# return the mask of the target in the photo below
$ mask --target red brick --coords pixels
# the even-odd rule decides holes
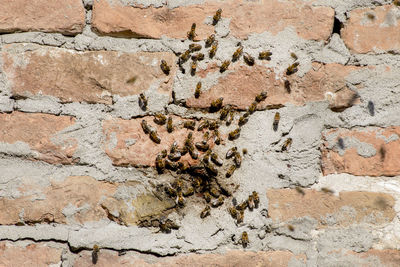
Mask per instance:
[[[373,9],[369,8],[356,9],[349,12],[349,18],[345,24],[344,28],[341,31],[341,35],[346,45],[352,52],[359,53],[377,52],[382,51],[400,50],[400,35],[399,37],[400,26],[397,21],[396,9],[399,9],[392,5],[376,6]],[[370,20],[367,16],[371,14],[375,17]]]
[[[0,114],[0,142],[8,144],[15,144],[18,142],[22,142],[28,145],[31,150],[35,153],[35,156],[31,155],[26,155],[27,157],[42,160],[54,164],[60,163],[65,164],[70,164],[78,160],[73,156],[78,145],[76,139],[64,135],[61,131],[71,126],[75,123],[75,119],[73,117],[65,116],[59,116],[44,114],[14,112],[9,114]]]
[[[45,95],[57,97],[63,102],[83,101],[91,103],[97,103],[112,104],[112,95],[128,96],[135,95],[147,90],[155,83],[161,84],[158,91],[163,94],[169,94],[172,89],[173,76],[175,71],[174,54],[165,52],[153,53],[140,52],[136,53],[123,53],[111,51],[83,52],[54,48],[36,46],[32,49],[22,52],[24,46],[18,45],[10,45],[3,48],[4,70],[8,79],[11,83],[11,89],[14,96],[28,97],[32,95]],[[164,59],[172,66],[170,76],[165,75],[160,68],[160,59]],[[133,84],[126,81],[137,75],[137,79]]]
[[[94,1],[92,26],[101,34],[153,38],[159,38],[163,35],[173,38],[186,38],[187,31],[189,31],[192,23],[197,23],[196,33],[198,39],[204,39],[214,31],[213,26],[204,24],[207,17],[212,17],[218,8],[223,8],[222,18],[230,18],[230,32],[234,37],[245,38],[252,33],[261,33],[267,31],[276,34],[288,27],[293,27],[299,36],[305,39],[325,40],[330,36],[333,26],[334,10],[328,7],[314,7],[311,2],[306,2],[299,0],[292,2],[284,2],[276,0],[256,1],[242,1],[232,0],[221,2],[213,0],[208,1],[204,4],[190,5],[170,9],[166,7],[159,8],[138,6],[125,6],[119,1],[113,1],[111,5],[109,0]]]
[[[264,107],[289,104],[299,105],[303,105],[307,102],[314,101],[322,101],[327,99],[330,103],[330,108],[340,110],[352,106],[355,102],[355,93],[346,86],[345,77],[358,68],[351,66],[345,66],[338,64],[328,64],[324,65],[317,63],[313,63],[313,68],[303,77],[292,75],[286,78],[291,82],[291,93],[287,92],[282,79],[277,79],[277,75],[273,70],[261,65],[256,65],[252,67],[237,64],[230,67],[230,73],[220,78],[218,83],[207,91],[202,93],[198,99],[192,97],[186,100],[186,104],[191,107],[202,108],[209,107],[211,101],[222,96],[224,97],[224,104],[230,104],[240,109],[246,109],[254,100],[255,96],[264,90],[268,92],[268,98],[259,107]],[[206,71],[200,71],[199,76],[203,78],[209,74],[220,70],[214,65],[209,67]]]
[[[53,32],[57,32],[69,35],[73,35],[82,32],[85,24],[85,11],[81,0],[67,0],[57,1],[37,0],[33,1],[29,0],[2,0],[0,3],[0,14],[2,14],[0,21],[0,32],[6,33],[20,31],[32,31]]]
[[[48,246],[44,244],[31,244],[24,246],[15,244],[11,242],[5,241],[0,241],[0,266],[3,267],[35,266],[40,267],[45,267],[49,266],[53,264],[58,265],[61,263],[62,249],[58,248],[53,248]]]
[[[367,222],[373,224],[381,224],[391,222],[396,214],[393,208],[394,204],[394,198],[390,195],[383,193],[349,191],[351,192],[340,192],[338,196],[326,193],[308,189],[304,190],[304,196],[293,189],[272,189],[267,191],[267,196],[269,200],[268,209],[269,216],[275,221],[289,221],[293,219],[305,217],[307,216],[315,219],[319,224],[318,228],[325,227],[328,221],[335,220],[335,226],[347,226],[363,222]],[[345,211],[345,207],[352,209],[352,212]]]
[[[155,166],[155,159],[158,153],[165,149],[169,150],[170,146],[174,141],[178,142],[179,147],[183,147],[184,142],[190,130],[183,128],[183,120],[176,116],[173,116],[173,122],[175,129],[173,133],[168,133],[165,126],[156,125],[153,121],[153,116],[143,118],[139,118],[130,120],[116,119],[108,120],[103,123],[103,130],[106,136],[105,149],[106,153],[112,160],[114,165],[120,165],[124,166],[128,165],[137,166]],[[149,136],[144,133],[141,126],[141,121],[144,119],[156,130],[161,139],[161,143],[157,144],[150,140]],[[193,136],[194,142],[202,141],[203,132],[194,131]],[[187,154],[182,157],[181,162],[187,162],[194,163],[189,154]],[[134,144],[128,144],[131,139]],[[199,125],[198,121],[195,128]],[[213,145],[210,140],[209,144]]]
[[[322,168],[324,175],[335,173],[347,173],[355,175],[378,176],[395,176],[400,174],[399,158],[400,156],[400,126],[392,126],[394,127],[382,128],[368,127],[364,129],[356,129],[352,130],[344,129],[335,129],[327,131],[323,134],[324,142],[322,146]],[[365,155],[360,155],[355,146],[349,145],[348,138],[354,139],[371,146],[376,150],[376,154],[371,156]],[[341,137],[344,145],[344,153],[341,155],[337,144]],[[329,142],[335,142],[336,145],[331,144],[326,140],[332,140]],[[383,139],[388,138],[388,143]]]
[[[21,223],[27,224],[48,223],[71,224],[82,223],[110,219],[124,225],[135,225],[140,221],[149,217],[158,215],[164,211],[175,206],[175,202],[170,199],[160,200],[152,194],[140,194],[134,197],[123,199],[113,197],[119,186],[135,189],[135,185],[127,183],[121,184],[98,181],[91,177],[87,176],[74,176],[68,177],[63,181],[50,180],[48,185],[39,184],[34,181],[29,180],[29,173],[25,177],[26,182],[20,184],[18,190],[21,196],[16,198],[0,198],[0,209],[4,211],[0,215],[0,225],[11,225]],[[36,197],[40,194],[40,198]]]
[[[273,267],[278,266],[287,266],[291,260],[296,260],[300,262],[306,263],[306,255],[296,255],[288,251],[265,251],[255,252],[235,250],[228,251],[226,254],[191,254],[180,256],[159,258],[155,261],[150,262],[136,256],[130,255],[118,256],[118,252],[100,251],[98,261],[96,266],[102,267],[111,266],[131,266],[154,267],[164,267],[187,266],[200,267],[204,266],[223,267],[232,267],[253,266]],[[74,262],[74,266],[78,267],[91,265],[91,253],[86,251],[79,254],[79,258]]]

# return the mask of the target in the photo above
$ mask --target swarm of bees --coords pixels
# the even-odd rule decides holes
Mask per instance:
[[[173,133],[178,127],[188,129],[188,134],[181,147],[175,140],[171,145],[169,150],[165,149],[158,153],[155,159],[156,171],[161,174],[167,171],[176,173],[174,182],[160,184],[157,188],[156,196],[160,199],[167,197],[174,201],[176,210],[186,206],[190,197],[194,196],[201,197],[204,201],[204,208],[198,216],[203,219],[211,215],[213,208],[218,208],[224,204],[228,198],[232,197],[233,190],[227,186],[223,179],[230,179],[236,170],[241,167],[243,158],[248,152],[246,148],[242,148],[242,155],[236,146],[232,147],[227,151],[224,159],[213,149],[215,145],[219,145],[225,142],[219,131],[220,124],[224,123],[229,127],[235,120],[235,114],[232,106],[224,103],[223,96],[211,101],[208,111],[212,113],[219,112],[219,120],[202,119],[199,121],[187,120],[180,124],[174,124],[172,117],[161,113],[154,114],[154,123],[160,126],[166,125],[167,133]],[[195,76],[198,68],[198,62],[204,60],[205,54],[201,52],[203,48],[201,44],[196,43],[196,22],[187,33],[187,39],[194,42],[189,45],[186,50],[179,54],[177,65],[181,71],[185,73],[184,63],[189,62],[191,76]],[[239,139],[242,127],[246,124],[262,102],[266,100],[268,95],[266,91],[261,91],[238,119],[236,127],[226,136],[229,141]],[[246,208],[252,211],[259,207],[260,201],[257,191],[253,191],[247,199],[238,204],[235,198],[232,206],[227,210],[237,224],[243,223]],[[219,68],[220,73],[227,71],[232,62],[239,61],[242,55],[245,64],[252,67],[256,62],[256,58],[244,51],[243,45],[239,42],[233,54],[231,59],[223,60]],[[180,227],[164,215],[157,219],[141,221],[140,226],[149,227],[158,227],[162,233],[168,233]],[[141,125],[144,133],[157,145],[162,141],[155,128],[148,124],[147,120],[142,120]],[[211,60],[219,49],[215,34],[211,34],[204,42],[204,47],[209,48],[208,55]],[[295,61],[286,70],[286,75],[291,75],[297,72],[299,64],[297,55],[291,52],[290,57]],[[271,60],[272,52],[268,51],[261,51],[258,55],[258,60]],[[197,100],[202,94],[202,82],[198,81],[194,89],[194,96]],[[143,92],[139,97],[139,105],[142,110],[146,110],[148,101]],[[165,60],[161,60],[160,67],[164,74],[169,75],[171,68]],[[279,112],[275,112],[272,128],[277,132],[281,116]],[[281,152],[288,151],[292,143],[292,138],[287,138],[282,145]],[[213,26],[221,20],[222,9],[218,9],[213,17]],[[247,231],[241,234],[241,243],[245,248],[249,243]],[[189,164],[181,162],[181,158],[188,153],[194,163]],[[193,135],[199,132],[204,136],[201,141],[195,141]],[[289,81],[285,80],[284,87],[289,94],[291,90]],[[304,190],[296,186],[297,193],[304,195]]]

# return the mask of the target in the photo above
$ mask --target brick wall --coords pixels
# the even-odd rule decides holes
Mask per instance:
[[[56,1],[0,0],[0,266],[89,266],[93,264],[94,246],[99,246],[96,266],[400,266],[400,203],[400,39],[399,34],[400,2],[384,0],[373,1],[231,0],[144,1],[138,0],[70,0]],[[204,60],[182,60],[184,53],[193,42],[202,48],[190,55],[204,53]],[[181,157],[177,162],[164,159],[161,152],[165,149],[171,159],[177,154],[169,150],[176,140]],[[166,123],[157,122],[161,114],[172,121],[172,133]],[[210,108],[212,102],[222,97],[222,110]],[[192,23],[196,23],[194,41],[187,40]],[[209,48],[204,41],[213,33],[216,41]],[[226,159],[226,152],[237,147],[234,159]],[[244,51],[235,62],[232,57],[241,46]],[[272,52],[268,59],[259,59],[259,52]],[[220,7],[223,13],[217,22],[212,19]],[[163,59],[171,68],[164,72],[160,65]],[[144,133],[143,120],[147,123],[153,133]],[[225,60],[232,61],[225,71],[220,69]],[[195,97],[197,82],[201,82],[200,96]],[[216,43],[218,47],[214,56],[208,54]],[[238,137],[232,138],[235,129],[241,129]],[[260,197],[254,206],[253,191]],[[222,162],[222,167],[213,157],[211,150]],[[143,106],[140,94],[148,100]],[[206,128],[198,131],[198,126],[208,124]],[[232,176],[225,175],[236,166]],[[220,118],[225,111],[228,118]]]

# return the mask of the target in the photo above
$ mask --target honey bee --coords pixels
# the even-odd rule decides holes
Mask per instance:
[[[207,142],[208,141],[210,136],[210,132],[208,131],[206,131],[203,135],[203,141]]]
[[[242,126],[248,122],[248,118],[243,116],[242,115],[239,119],[238,124],[240,126]]]
[[[201,187],[201,183],[202,183],[200,178],[197,177],[193,179],[192,183],[194,188],[196,189],[200,189]]]
[[[271,52],[267,51],[262,51],[264,52],[260,52],[259,55],[259,59],[264,60],[271,60],[271,58],[270,58],[272,54]]]
[[[238,60],[242,54],[243,52],[243,46],[240,45],[234,53],[232,57],[232,61],[234,62]]]
[[[190,44],[189,47],[189,51],[193,52],[198,51],[200,51],[202,48],[203,47],[199,44]]]
[[[218,130],[214,130],[214,138],[213,140],[216,145],[220,145],[221,143],[221,139],[220,134]]]
[[[200,123],[197,129],[199,131],[203,131],[201,130],[205,129],[209,127],[209,122],[208,120],[204,120],[201,122]]]
[[[176,151],[174,152],[173,152],[168,155],[168,159],[170,159],[172,161],[179,161],[180,157],[181,159],[181,155],[180,151]]]
[[[221,110],[220,115],[220,120],[225,120],[227,118],[228,114],[231,109],[231,106],[229,105],[224,106]]]
[[[213,17],[213,25],[216,25],[221,18],[222,9],[220,7],[216,12],[216,13]]]
[[[187,37],[189,40],[193,40],[194,39],[196,35],[195,31],[196,27],[196,23],[193,23],[191,27],[191,29],[188,33],[187,31]]]
[[[179,164],[176,162],[174,162],[170,160],[167,158],[163,161],[165,161],[165,164],[166,168],[167,168],[171,170],[175,171],[179,168]]]
[[[248,111],[251,115],[252,114],[256,111],[257,106],[257,102],[255,101],[249,106]]]
[[[208,150],[209,149],[209,145],[207,143],[201,142],[196,142],[195,145],[196,148],[201,151],[205,151],[204,152]]]
[[[181,193],[183,186],[183,181],[180,179],[176,179],[173,184],[173,185],[179,193],[180,191]]]
[[[189,50],[191,49],[187,50],[183,53],[181,54],[180,59],[182,63],[183,61],[183,63],[187,61],[190,57],[190,54],[191,50]]]
[[[165,60],[161,60],[160,69],[161,67],[161,70],[165,73],[163,74],[169,75],[170,71],[170,66],[168,66],[167,62]]]
[[[237,168],[239,168],[241,166],[242,158],[239,152],[236,152],[234,156],[234,161]]]
[[[248,205],[247,201],[244,201],[236,207],[238,209],[236,210],[244,211],[248,206]]]
[[[198,159],[199,155],[199,152],[192,147],[190,147],[189,152],[190,155],[192,159]]]
[[[205,43],[205,47],[210,47],[213,43],[215,40],[215,34],[211,34],[206,40]]]
[[[154,143],[159,144],[160,144],[161,140],[161,139],[158,135],[156,131],[154,131],[154,130],[150,132],[150,138]]]
[[[231,61],[227,60],[225,61],[224,61],[220,67],[220,72],[222,73],[227,70],[230,64],[230,62]]]
[[[211,209],[209,205],[207,205],[201,213],[200,216],[202,219],[210,215],[210,211]]]
[[[178,192],[176,200],[176,204],[180,206],[184,206],[185,200],[183,196],[182,192]]]
[[[129,84],[136,82],[134,81],[136,81],[138,77],[136,75],[132,77],[125,82]]]
[[[167,155],[167,150],[165,149],[163,150],[158,154],[163,158],[165,158]]]
[[[267,97],[267,92],[264,91],[262,92],[255,97],[255,101],[259,103],[260,102],[264,101]]]
[[[210,194],[214,197],[217,198],[221,195],[220,194],[219,190],[214,187],[213,186],[210,190]]]
[[[374,20],[375,19],[375,15],[372,13],[367,13],[367,18],[371,20]]]
[[[221,109],[223,104],[223,97],[221,97],[211,102],[210,109],[211,112],[215,112]]]
[[[234,114],[232,110],[230,110],[229,113],[228,119],[226,121],[226,125],[229,126],[232,122],[234,118]]]
[[[296,73],[298,71],[297,67],[299,64],[300,63],[296,62],[294,63],[288,67],[286,71],[286,75],[290,75]]]
[[[224,202],[225,198],[223,196],[219,196],[221,197],[218,197],[218,199],[214,200],[211,205],[213,206],[211,207],[217,207],[221,206]]]
[[[175,197],[177,195],[177,191],[173,188],[169,186],[166,186],[164,189],[164,190],[168,196],[173,197]]]
[[[246,231],[245,230],[242,234],[241,239],[241,243],[244,248],[246,248],[249,242],[249,240],[248,235]]]
[[[283,151],[287,151],[290,147],[290,146],[292,143],[292,138],[288,138],[284,143],[281,150],[283,153]]]
[[[301,187],[297,186],[295,188],[298,193],[304,196],[305,194],[305,192]]]
[[[219,166],[222,166],[223,164],[223,162],[214,151],[213,153],[212,151],[211,155],[211,159],[213,162],[215,164]]]
[[[334,193],[334,191],[328,188],[324,187],[322,187],[321,190],[322,192],[332,194]]]
[[[204,54],[202,53],[198,53],[194,55],[192,55],[192,60],[195,61],[200,61],[204,59]]]
[[[285,79],[284,86],[288,93],[291,93],[291,90],[290,83],[287,79],[286,81]]]
[[[191,64],[191,75],[194,76],[196,72],[197,65],[196,61],[193,61]]]
[[[139,100],[138,98],[139,104],[139,106],[144,112],[147,108],[148,101],[147,99],[143,93],[142,92],[139,96]]]
[[[173,124],[172,117],[168,117],[167,124],[167,132],[170,133],[172,132],[174,127],[173,128]]]
[[[156,168],[159,174],[163,173],[165,166],[165,164],[161,155],[157,155],[156,158]]]
[[[253,57],[249,54],[248,53],[244,53],[243,57],[246,64],[250,65],[248,66],[253,66],[255,63],[255,61],[254,57]]]
[[[160,113],[156,113],[154,117],[154,121],[156,124],[163,125],[165,124],[167,119],[166,116]]]
[[[229,207],[228,210],[230,214],[232,217],[232,218],[236,219],[237,217],[237,211],[235,207]]]
[[[231,165],[226,173],[226,178],[230,178],[233,174],[236,169],[236,165]]]
[[[145,134],[149,134],[151,130],[149,126],[148,125],[146,120],[142,120],[141,125],[143,130]]]
[[[189,130],[194,130],[195,128],[195,126],[196,122],[194,121],[185,121],[184,124],[184,128],[191,129]]]
[[[256,191],[253,191],[252,194],[254,201],[255,207],[258,208],[260,201],[258,194]]]
[[[209,52],[209,57],[212,58],[215,56],[218,46],[218,42],[214,42],[214,43],[211,48]]]
[[[243,148],[242,151],[243,155],[246,155],[248,152],[247,148]]]
[[[220,125],[219,125],[218,121],[210,121],[209,125],[209,129],[211,130],[215,130],[219,128]]]
[[[238,210],[237,213],[237,215],[236,219],[238,224],[243,222],[244,218],[244,210]]]
[[[277,131],[279,123],[280,117],[280,113],[278,112],[276,112],[274,117],[273,128],[274,131]]]
[[[247,200],[247,205],[251,211],[252,210],[253,210],[255,206],[253,195],[250,195]]]
[[[229,149],[226,154],[226,159],[232,158],[237,152],[237,147],[233,147]]]
[[[212,197],[211,197],[210,193],[206,191],[205,193],[204,191],[204,198],[208,204],[210,202]]]
[[[233,141],[233,140],[237,139],[240,135],[240,133],[241,129],[239,128],[235,129],[235,130],[230,132],[228,136],[229,140]]]
[[[181,155],[182,156],[186,155],[188,152],[189,151],[187,147],[185,146],[183,146],[179,151]]]
[[[216,176],[218,175],[218,171],[212,164],[208,163],[206,165],[205,163],[205,168],[208,174],[212,176]]]
[[[97,263],[98,259],[98,254],[100,249],[99,249],[98,245],[95,244],[93,247],[92,256],[92,263],[95,264]]]
[[[183,194],[184,197],[186,197],[190,196],[194,194],[194,188],[193,187],[189,187]]]
[[[292,233],[295,229],[293,225],[288,224],[287,227]]]
[[[206,164],[209,162],[211,151],[209,150],[208,149],[204,155],[203,154],[202,162]]]
[[[292,52],[291,54],[290,54],[293,59],[295,60],[299,59],[298,58],[296,54]]]

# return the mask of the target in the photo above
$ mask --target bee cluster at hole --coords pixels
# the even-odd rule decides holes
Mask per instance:
[[[177,141],[173,142],[169,150],[165,149],[158,153],[155,159],[156,170],[160,175],[168,171],[179,177],[168,183],[157,184],[155,194],[160,199],[168,198],[174,201],[176,209],[184,208],[189,198],[197,196],[205,206],[198,216],[203,219],[212,214],[212,208],[217,208],[223,205],[228,198],[233,198],[233,205],[226,209],[237,224],[242,224],[246,208],[252,211],[259,207],[260,201],[257,191],[253,191],[247,199],[238,204],[233,194],[239,186],[229,182],[235,171],[241,167],[243,156],[248,153],[247,148],[242,148],[242,155],[236,146],[229,148],[223,158],[213,150],[213,146],[225,143],[219,131],[220,125],[224,123],[229,127],[235,120],[235,112],[234,107],[228,104],[224,105],[224,98],[220,97],[211,101],[208,112],[213,113],[219,112],[219,119],[215,120],[205,119],[197,120],[187,120],[178,125],[174,124],[173,117],[158,113],[154,115],[154,123],[160,126],[166,127],[168,133],[173,133],[177,128],[189,130],[183,146],[179,146]],[[183,65],[191,59],[189,72],[192,77],[196,75],[197,63],[205,58],[204,54],[200,52],[203,48],[201,44],[196,43],[196,22],[187,33],[187,38],[194,43],[189,44],[188,49],[178,54],[177,66],[182,73],[187,73]],[[240,137],[242,127],[248,122],[251,115],[255,113],[260,104],[267,99],[267,91],[261,91],[236,122],[238,126],[227,135],[229,141],[234,141]],[[230,59],[223,60],[219,68],[220,73],[227,71],[233,62],[238,62],[242,56],[245,64],[249,66],[255,66],[256,59],[244,50],[244,46],[239,42],[237,48]],[[139,225],[145,227],[158,227],[160,232],[169,233],[173,229],[179,229],[177,225],[164,214],[160,217],[142,220]],[[143,119],[141,125],[144,133],[156,144],[160,144],[162,140],[156,129]],[[204,42],[205,48],[209,48],[208,53],[209,60],[214,58],[218,48],[218,41],[215,34],[211,34]],[[288,66],[285,73],[289,76],[297,72],[299,64],[296,53],[291,53],[291,57],[294,62]],[[160,68],[165,75],[170,75],[171,67],[163,58],[160,64]],[[268,51],[259,51],[258,60],[271,60],[272,53]],[[201,98],[202,90],[202,82],[198,81],[193,93],[196,99]],[[141,109],[146,110],[148,100],[142,92],[139,97],[139,105]],[[280,113],[276,112],[271,128],[277,132],[280,119]],[[223,12],[219,8],[213,17],[213,23],[214,27],[220,20]],[[242,232],[241,241],[244,248],[248,245],[249,241],[247,232]],[[292,138],[287,138],[280,151],[288,151],[292,142]],[[181,158],[187,154],[196,163],[192,165],[181,162]],[[289,94],[291,91],[290,82],[286,79],[283,86]],[[194,141],[194,134],[203,134],[202,140],[197,142]]]

